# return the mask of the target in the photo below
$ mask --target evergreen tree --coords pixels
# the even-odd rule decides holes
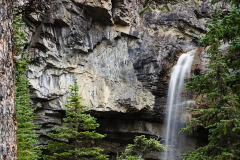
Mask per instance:
[[[17,10],[15,10],[14,19],[14,37],[15,53],[18,58],[15,62],[15,96],[16,104],[17,112],[16,110],[17,116],[17,142],[18,150],[17,155],[19,160],[36,160],[40,158],[41,153],[40,146],[37,146],[38,142],[36,139],[38,135],[34,133],[34,129],[37,129],[33,122],[34,116],[34,108],[30,104],[31,102],[29,92],[29,82],[26,76],[26,73],[28,69],[28,64],[29,60],[26,56],[29,52],[23,52],[23,48],[28,42],[25,33],[20,29],[24,25],[21,15],[16,14]]]
[[[136,136],[134,140],[134,144],[129,144],[126,148],[124,152],[121,156],[116,159],[121,160],[143,160],[143,157],[152,152],[164,151],[165,150],[163,146],[164,145],[161,145],[159,141],[156,140],[151,138],[152,139],[148,139],[143,135],[139,136]]]
[[[225,15],[221,14],[219,10],[215,9],[212,14],[212,24],[208,25],[209,30],[205,37],[201,38],[201,43],[206,46],[210,45],[207,51],[210,61],[208,66],[209,72],[204,75],[194,77],[193,81],[187,84],[187,88],[195,92],[197,97],[203,97],[200,99],[210,105],[208,106],[210,107],[190,109],[193,112],[198,113],[197,117],[193,118],[187,123],[187,127],[182,130],[191,133],[201,126],[209,130],[208,144],[192,152],[185,154],[185,159],[192,160],[192,159],[203,160],[214,159],[212,160],[240,159],[240,106],[239,102],[240,98],[240,75],[239,71],[240,67],[240,17],[239,1],[232,0],[232,9]],[[220,46],[225,43],[229,43],[228,54],[222,52]]]
[[[96,121],[96,119],[89,114],[84,113],[88,108],[81,104],[82,97],[78,93],[79,88],[76,79],[73,86],[70,86],[71,94],[68,98],[68,102],[66,106],[66,118],[63,119],[63,126],[54,128],[55,133],[49,133],[48,136],[56,141],[49,141],[45,149],[48,149],[49,154],[44,156],[44,159],[49,160],[64,160],[68,159],[75,160],[88,160],[92,159],[99,160],[106,160],[107,156],[101,153],[103,150],[98,147],[93,147],[93,140],[96,139],[102,138],[105,136],[95,131],[95,129],[100,126]]]

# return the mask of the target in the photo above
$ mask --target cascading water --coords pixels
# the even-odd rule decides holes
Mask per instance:
[[[173,160],[177,159],[176,156],[175,149],[178,148],[177,150],[184,150],[184,138],[186,138],[182,135],[178,135],[178,133],[185,125],[186,120],[187,116],[186,117],[185,107],[190,105],[194,102],[192,101],[185,101],[183,94],[184,87],[183,87],[186,77],[190,76],[192,62],[194,57],[195,50],[193,50],[186,53],[187,54],[182,54],[179,58],[176,65],[173,68],[171,73],[170,84],[168,89],[167,108],[167,114],[165,117],[166,135],[165,144],[166,152],[164,152],[164,160]]]

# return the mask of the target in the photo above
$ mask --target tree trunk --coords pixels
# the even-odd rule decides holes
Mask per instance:
[[[13,17],[12,13],[13,8],[12,4],[12,0],[0,0],[0,160],[13,160],[17,159],[16,131],[17,127],[16,126],[16,109],[14,99],[14,76],[13,55],[13,43],[12,39],[13,39],[12,35],[13,31]]]

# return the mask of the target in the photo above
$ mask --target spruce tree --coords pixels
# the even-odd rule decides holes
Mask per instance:
[[[208,140],[208,144],[192,152],[185,154],[185,159],[191,160],[193,159],[204,160],[213,159],[211,160],[240,159],[240,103],[239,105],[240,96],[239,92],[240,88],[240,75],[239,71],[240,65],[240,11],[238,1],[232,1],[232,9],[225,15],[220,12],[219,9],[215,9],[212,14],[212,23],[207,26],[211,29],[207,32],[206,36],[201,39],[201,43],[205,46],[209,46],[207,51],[210,61],[208,66],[209,72],[204,75],[194,77],[193,81],[187,84],[187,88],[195,92],[197,98],[201,97],[202,101],[209,105],[207,107],[191,108],[190,110],[198,115],[187,122],[187,126],[182,130],[191,133],[200,127],[203,127],[209,131]],[[229,44],[228,53],[223,53],[220,46],[225,43]]]
[[[66,116],[63,120],[63,126],[54,128],[54,132],[48,134],[49,137],[56,141],[49,141],[44,149],[48,150],[48,155],[44,155],[44,159],[49,160],[64,160],[68,159],[75,160],[88,160],[92,159],[97,160],[106,160],[107,156],[101,153],[104,151],[98,147],[94,147],[94,139],[104,138],[104,135],[96,132],[95,129],[100,126],[96,121],[96,119],[89,114],[85,113],[88,107],[81,104],[82,98],[78,93],[79,89],[76,79],[74,81],[74,85],[70,87],[71,92],[68,98],[68,102],[66,106]]]
[[[22,50],[28,42],[27,41],[26,34],[20,29],[24,24],[22,20],[21,14],[17,14],[17,9],[15,9],[14,16],[14,37],[15,53],[18,58],[15,62],[15,98],[16,102],[17,124],[17,145],[18,149],[17,156],[19,160],[36,160],[40,158],[41,153],[40,146],[38,146],[38,141],[35,139],[39,136],[33,132],[37,127],[33,124],[34,114],[34,109],[31,103],[29,92],[29,82],[26,76],[26,73],[28,69],[28,65],[29,59],[25,56],[29,53]]]
[[[121,156],[116,159],[121,160],[143,160],[144,157],[152,152],[156,152],[163,151],[165,150],[163,146],[163,145],[160,144],[160,142],[152,138],[148,139],[144,136],[146,135],[142,135],[140,136],[136,136],[134,140],[134,144],[128,144],[125,150]]]

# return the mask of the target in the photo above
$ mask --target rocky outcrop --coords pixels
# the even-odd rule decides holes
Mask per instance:
[[[166,100],[169,76],[169,72],[180,54],[198,47],[198,38],[206,32],[204,24],[208,20],[210,4],[202,0],[200,6],[194,3],[176,2],[171,3],[172,12],[166,10],[158,10],[166,4],[158,4],[158,8],[153,4],[154,11],[138,15],[142,8],[143,1],[127,0],[45,0],[32,0],[27,4],[25,4],[24,19],[30,43],[26,48],[30,51],[29,57],[31,61],[28,74],[33,102],[37,108],[36,112],[37,118],[36,123],[42,125],[39,130],[41,142],[44,143],[46,134],[55,126],[61,124],[61,119],[64,114],[64,106],[69,91],[68,87],[77,79],[82,97],[85,99],[83,103],[89,107],[92,114],[97,117],[101,126],[99,130],[110,135],[104,140],[113,144],[111,148],[105,146],[108,152],[119,152],[123,146],[129,142],[134,135],[145,134],[151,136],[163,137],[161,126],[163,118]]]

